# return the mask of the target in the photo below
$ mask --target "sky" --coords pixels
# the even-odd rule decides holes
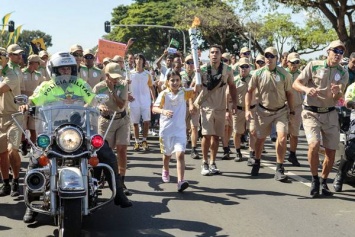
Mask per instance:
[[[53,54],[60,51],[69,51],[70,46],[74,44],[79,44],[85,49],[90,49],[96,46],[100,38],[105,34],[104,27],[104,22],[112,19],[111,13],[114,8],[122,4],[129,5],[133,3],[133,0],[48,0],[38,0],[34,3],[27,0],[0,0],[0,19],[9,12],[13,12],[9,20],[15,21],[15,27],[22,25],[22,30],[39,30],[52,36],[52,42],[53,46],[48,48],[49,53]],[[202,56],[206,60],[208,53],[204,52]],[[303,57],[307,58],[315,55],[314,54]],[[317,55],[324,53],[318,52]]]
[[[12,12],[10,19],[15,22],[15,27],[22,25],[22,30],[39,30],[47,34],[52,36],[52,42],[53,46],[48,48],[49,53],[53,54],[60,51],[69,51],[70,45],[79,44],[85,49],[90,49],[96,46],[100,38],[105,34],[104,27],[104,22],[112,19],[111,13],[114,8],[122,4],[128,5],[134,2],[130,0],[43,0],[31,1],[25,0],[0,0],[0,19],[6,14]]]

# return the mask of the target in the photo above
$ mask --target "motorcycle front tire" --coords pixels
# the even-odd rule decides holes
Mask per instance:
[[[82,219],[82,199],[62,199],[63,216],[59,218],[59,236],[62,237],[75,237],[80,236],[81,231]]]

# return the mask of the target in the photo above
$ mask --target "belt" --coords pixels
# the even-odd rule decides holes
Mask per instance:
[[[304,109],[312,112],[319,113],[327,113],[332,111],[335,110],[335,107],[324,107],[308,106],[304,105]]]
[[[237,109],[240,110],[245,111],[245,107],[239,106],[237,106]],[[252,109],[256,107],[256,105],[252,105],[248,108],[251,109]]]
[[[279,108],[275,109],[270,109],[265,107],[261,104],[259,102],[259,106],[264,109],[268,111],[275,112],[280,110],[284,108],[285,108],[286,104]]]
[[[117,112],[114,118],[112,119],[116,120],[123,118],[126,116],[126,110],[123,111],[118,113]],[[112,115],[107,115],[105,116],[101,115],[102,117],[108,120],[111,120],[112,118]]]

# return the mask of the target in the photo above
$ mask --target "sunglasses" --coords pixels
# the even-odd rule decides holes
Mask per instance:
[[[73,53],[71,54],[75,57],[83,57],[83,54],[77,53]]]
[[[297,64],[301,63],[300,62],[298,59],[297,61],[291,62],[290,63],[294,65]]]
[[[12,55],[17,56],[22,55],[22,53],[16,53],[18,54],[14,53],[11,53]]]
[[[229,60],[227,59],[222,58],[222,61],[225,62],[229,62]]]
[[[245,69],[247,69],[251,66],[247,65],[241,65],[240,68]]]
[[[276,56],[272,54],[265,54],[265,58],[272,59],[274,59]]]
[[[243,52],[245,53],[241,53],[244,55],[250,55],[250,52]]]
[[[184,63],[188,65],[193,65],[194,64],[193,61],[188,61]]]
[[[86,59],[90,59],[88,60],[93,59],[94,59],[94,56],[92,55],[85,55],[84,58]]]
[[[255,62],[259,65],[265,64],[265,62],[260,60],[259,60]]]
[[[339,49],[335,48],[329,49],[335,53],[336,54],[343,55],[344,54],[344,50]]]

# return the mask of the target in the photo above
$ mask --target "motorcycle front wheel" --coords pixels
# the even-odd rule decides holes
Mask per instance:
[[[59,217],[59,236],[62,237],[75,237],[80,236],[82,221],[82,200],[80,199],[62,199],[62,208],[63,212],[61,217]]]

